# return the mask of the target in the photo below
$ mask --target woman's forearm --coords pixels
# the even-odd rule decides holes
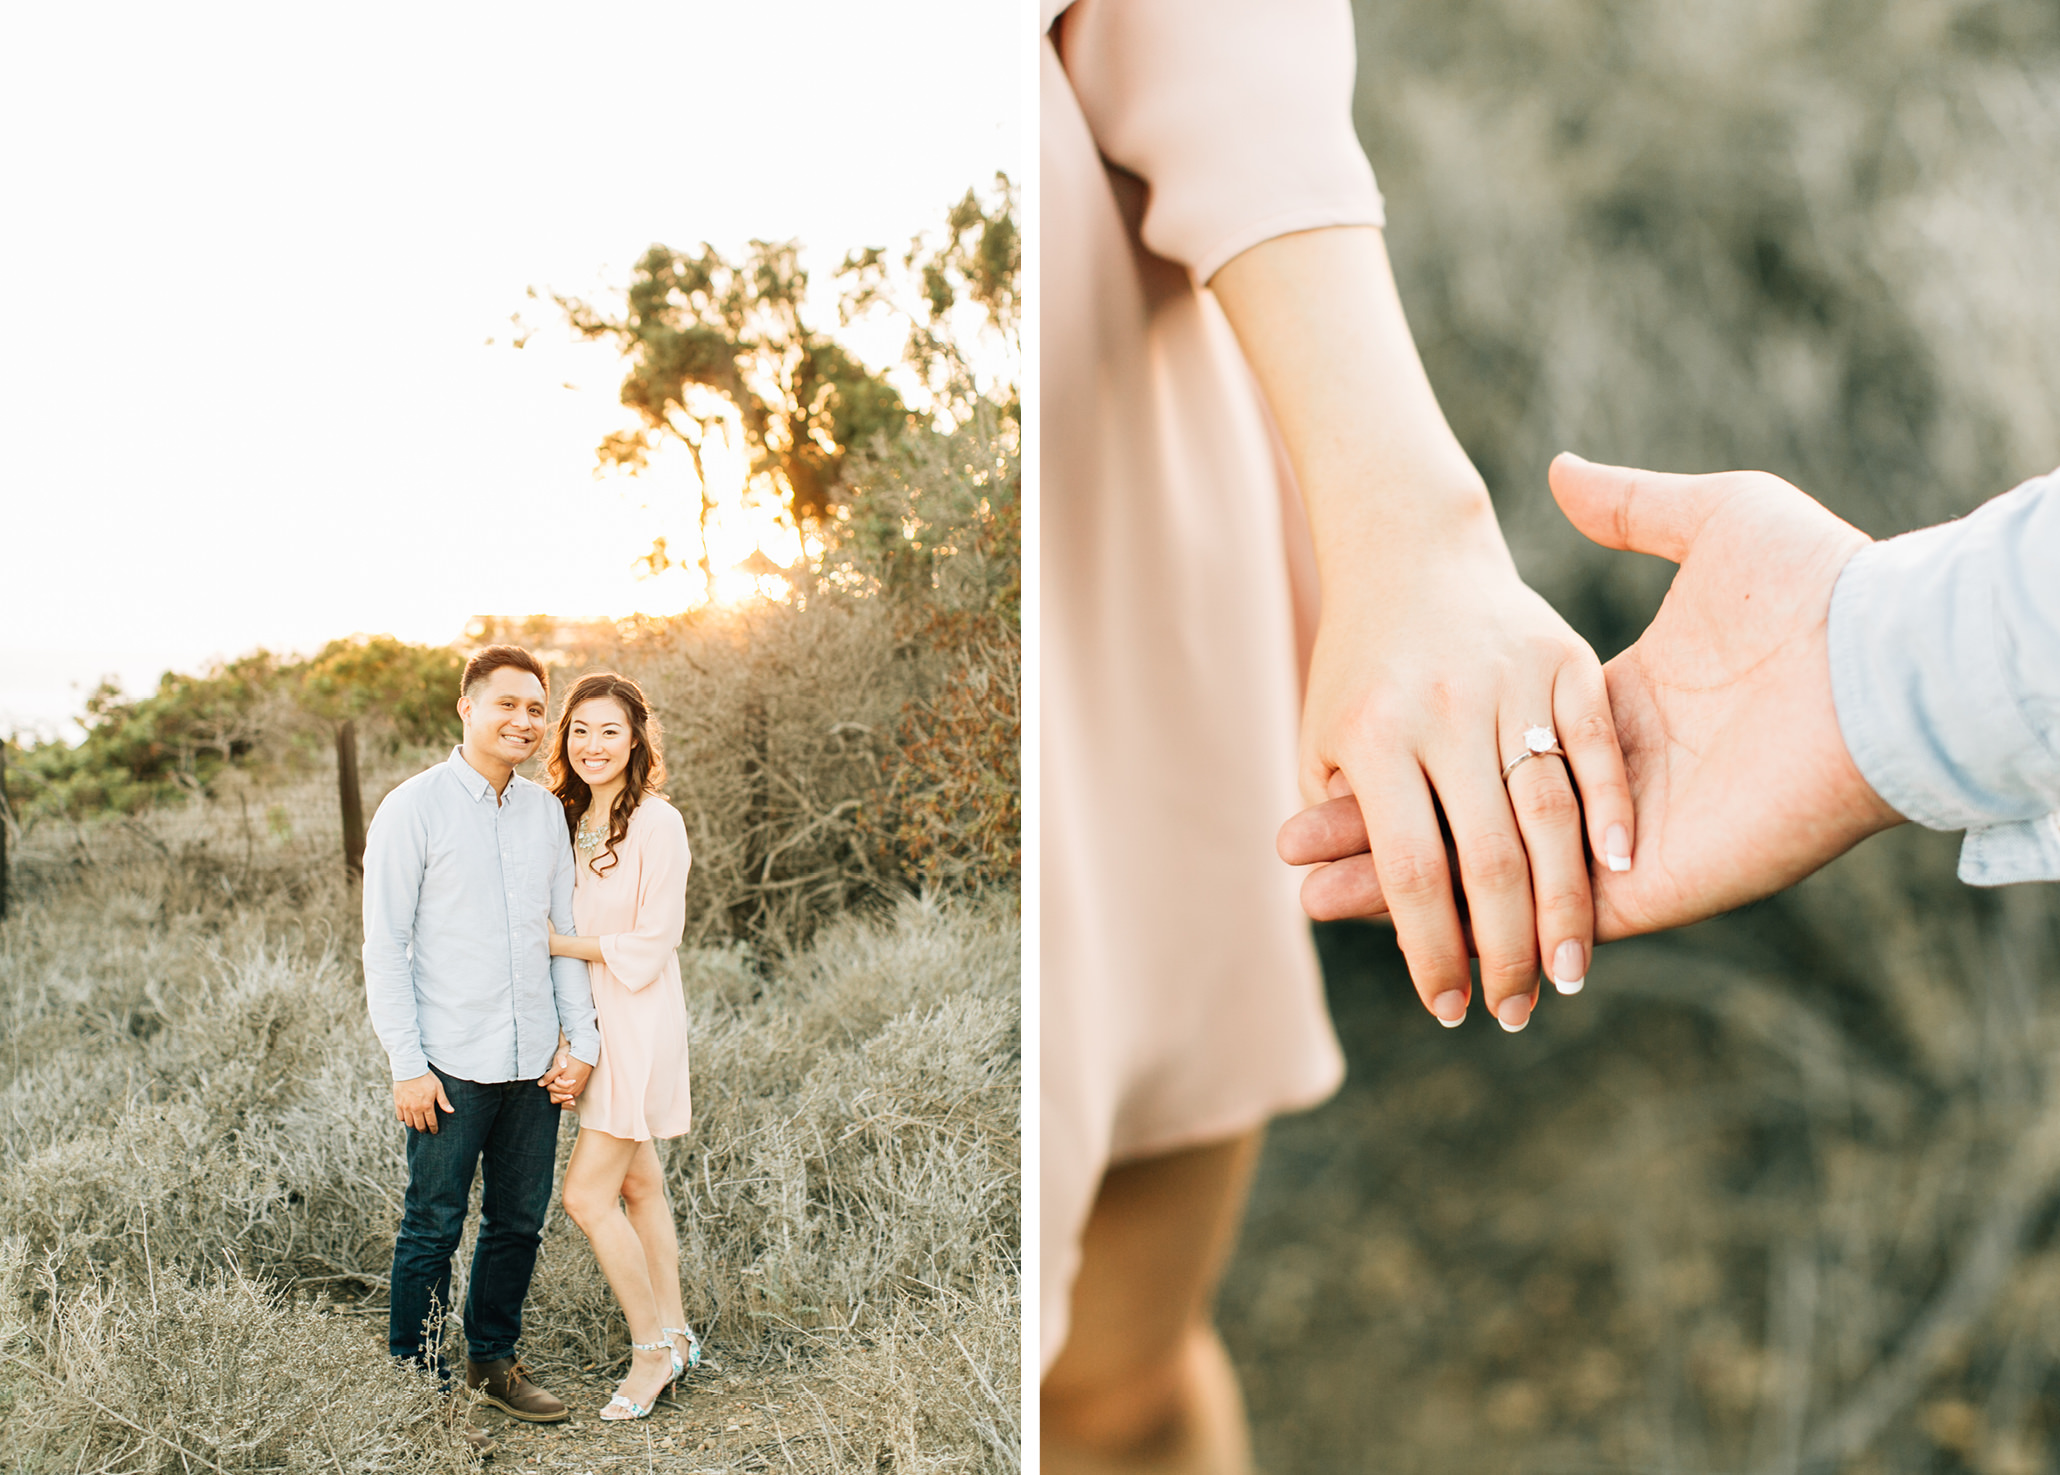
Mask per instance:
[[[598,964],[604,961],[598,939],[584,936],[570,936],[553,933],[550,940],[550,955],[576,958],[592,964]]]
[[[1399,557],[1418,562],[1438,552],[1473,553],[1508,562],[1484,482],[1444,419],[1411,338],[1378,227],[1338,227],[1272,238],[1232,259],[1210,281],[1281,428],[1306,504],[1327,600],[1362,582],[1348,575]]]
[[[1541,959],[1565,992],[1580,988],[1594,931],[1587,851],[1630,865],[1632,809],[1601,668],[1587,644],[1518,576],[1481,478],[1445,421],[1408,331],[1379,228],[1338,227],[1276,237],[1232,259],[1210,281],[1271,407],[1299,481],[1316,553],[1322,605],[1302,716],[1300,787],[1311,804],[1345,786],[1357,797],[1381,888],[1424,1003],[1449,1026],[1465,1016],[1470,992],[1469,943],[1478,951],[1484,1000],[1506,1030],[1527,1023]],[[1516,771],[1510,758],[1544,751],[1564,758]],[[1444,852],[1447,829],[1455,842],[1460,872],[1452,877]],[[1452,893],[1455,879],[1464,889],[1469,915],[1463,928]]]

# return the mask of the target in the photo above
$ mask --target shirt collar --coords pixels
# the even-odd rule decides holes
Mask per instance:
[[[489,781],[466,761],[462,754],[462,746],[454,746],[447,765],[455,774],[475,800],[494,797],[494,791]]]

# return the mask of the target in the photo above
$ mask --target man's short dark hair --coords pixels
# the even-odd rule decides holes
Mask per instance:
[[[534,655],[521,647],[505,644],[494,644],[481,649],[466,662],[461,679],[461,696],[469,696],[479,683],[487,679],[496,670],[510,667],[524,670],[537,677],[548,697],[549,680],[544,666]]]

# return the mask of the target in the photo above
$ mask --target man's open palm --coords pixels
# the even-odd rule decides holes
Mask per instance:
[[[1658,614],[1641,638],[1604,668],[1638,814],[1637,853],[1630,872],[1596,871],[1597,937],[1625,937],[1697,920],[1788,886],[1867,836],[1900,820],[1863,780],[1840,735],[1830,683],[1827,633],[1831,591],[1845,563],[1868,539],[1782,479],[1756,471],[1684,476],[1597,465],[1563,454],[1549,469],[1553,494],[1576,528],[1603,546],[1658,555],[1682,565]]]

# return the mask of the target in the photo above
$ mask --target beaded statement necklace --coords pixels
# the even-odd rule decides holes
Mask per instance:
[[[604,845],[609,830],[605,827],[597,831],[588,829],[582,820],[576,828],[575,843],[578,854],[584,859],[589,859]]]

